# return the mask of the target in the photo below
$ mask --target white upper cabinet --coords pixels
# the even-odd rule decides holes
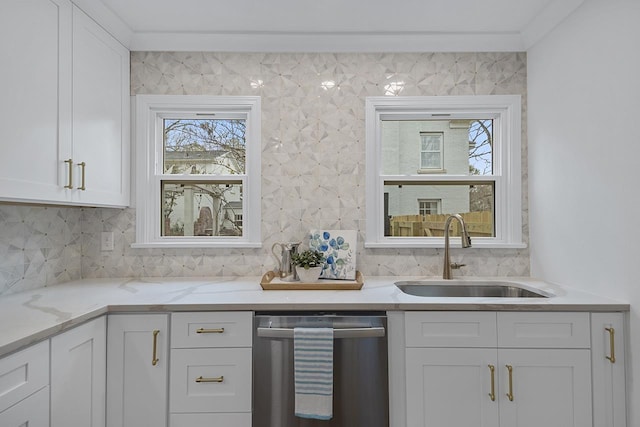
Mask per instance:
[[[0,200],[94,206],[129,206],[129,52],[96,23],[66,0],[5,0],[0,6],[0,53],[5,60],[0,70],[0,79],[3,95],[0,99],[0,118],[2,155],[0,159]]]
[[[74,6],[73,17],[73,158],[76,178],[75,183],[74,202],[84,204],[125,206],[129,204],[129,68],[129,51],[79,9]]]
[[[71,143],[72,29],[72,6],[68,0],[4,0],[0,5],[0,57],[4,58],[0,72],[0,82],[3,94],[0,98],[0,126],[3,130],[0,136],[2,151],[0,158],[0,200],[64,201],[70,196],[70,191],[65,188],[65,167],[59,160],[70,156]]]

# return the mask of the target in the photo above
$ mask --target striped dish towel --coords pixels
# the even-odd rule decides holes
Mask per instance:
[[[333,328],[294,328],[294,360],[295,382],[295,415],[299,417],[326,420],[332,419],[333,414],[332,408],[333,392]]]

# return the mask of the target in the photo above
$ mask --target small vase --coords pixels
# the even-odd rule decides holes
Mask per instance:
[[[302,283],[313,283],[317,282],[320,275],[322,271],[322,266],[315,267],[311,267],[307,269],[303,268],[305,267],[296,266],[296,271],[299,278]]]

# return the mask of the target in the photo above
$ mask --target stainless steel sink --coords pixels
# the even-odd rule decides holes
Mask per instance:
[[[395,285],[404,293],[415,296],[426,297],[472,297],[495,298],[547,298],[551,295],[546,294],[541,291],[534,291],[520,287],[519,285],[513,282],[499,281],[484,281],[450,280],[433,281],[427,280],[421,280],[417,281],[403,281],[395,282]]]

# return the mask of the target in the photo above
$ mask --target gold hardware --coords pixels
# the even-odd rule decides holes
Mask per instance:
[[[158,330],[154,330],[153,333],[153,346],[152,365],[156,366],[159,360],[157,357],[157,340],[158,334],[161,332]]]
[[[514,400],[513,389],[513,382],[512,384],[513,376],[513,367],[510,365],[506,365],[509,375],[508,380],[509,378],[508,384],[509,382],[509,392],[505,395],[508,397],[509,401],[513,401]]]
[[[205,333],[224,333],[224,328],[218,328],[210,329],[200,328],[196,330],[196,333],[200,334]]]
[[[85,183],[85,172],[86,164],[85,162],[78,163],[78,164],[81,168],[81,186],[77,189],[84,191],[86,190]]]
[[[68,163],[68,184],[64,186],[64,188],[71,189],[73,189],[73,159],[69,159],[64,161],[64,163]]]
[[[490,368],[491,378],[491,391],[489,394],[491,401],[495,401],[495,366],[490,364],[488,366],[489,370]]]
[[[224,380],[224,376],[217,377],[213,378],[205,378],[201,376],[195,379],[196,384],[197,383],[222,383]]]
[[[615,331],[613,327],[609,327],[611,328],[605,328],[605,330],[609,332],[610,340],[610,356],[606,356],[606,360],[607,358],[611,363],[615,363],[616,362],[615,353],[615,340],[614,335],[615,337]]]

